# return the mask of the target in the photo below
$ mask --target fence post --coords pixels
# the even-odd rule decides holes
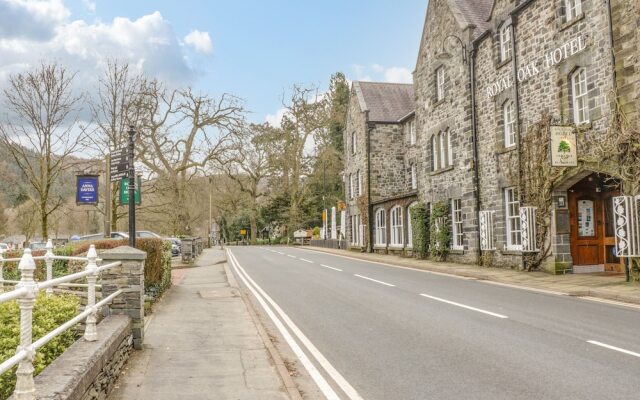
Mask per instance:
[[[87,303],[86,307],[92,310],[91,314],[87,317],[85,325],[84,339],[87,341],[97,341],[97,330],[96,326],[97,320],[96,315],[97,311],[94,307],[95,303],[95,286],[97,278],[97,253],[94,245],[91,245],[87,255],[88,261],[86,267],[86,271],[91,272],[91,274],[87,276],[88,289],[87,296]]]
[[[144,338],[144,266],[147,253],[127,246],[122,246],[100,253],[104,264],[121,260],[122,265],[102,272],[102,293],[104,298],[118,290],[123,290],[122,294],[114,299],[110,307],[111,313],[129,315],[132,319],[133,344],[135,349],[141,350]]]
[[[53,259],[54,256],[53,251],[53,245],[51,239],[47,240],[46,249],[45,259],[46,267],[46,279],[50,281],[53,277],[52,275]],[[50,287],[46,289],[46,293],[49,295],[53,293],[53,289],[54,288]]]
[[[30,249],[26,248],[19,264],[19,268],[21,276],[20,281],[16,288],[27,288],[27,293],[18,300],[20,311],[20,344],[17,351],[26,351],[28,355],[19,364],[16,374],[17,378],[14,396],[16,400],[35,400],[35,386],[33,376],[34,371],[33,362],[35,351],[31,348],[32,342],[32,312],[35,301],[36,291],[36,283],[34,280],[34,273],[36,266]]]

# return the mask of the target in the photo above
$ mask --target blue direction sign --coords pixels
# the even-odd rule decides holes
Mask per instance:
[[[76,203],[79,205],[94,205],[98,203],[99,199],[99,194],[98,190],[99,186],[99,175],[77,175],[76,194]]]

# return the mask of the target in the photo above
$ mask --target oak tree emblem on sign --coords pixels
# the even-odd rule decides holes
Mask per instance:
[[[563,140],[561,141],[560,142],[558,148],[558,152],[565,153],[567,153],[571,151],[571,147],[569,143],[567,141]]]

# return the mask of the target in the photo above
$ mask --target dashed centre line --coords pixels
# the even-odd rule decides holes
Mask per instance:
[[[597,341],[591,340],[586,341],[591,344],[619,352],[640,358],[640,353],[638,353],[628,350],[614,346],[610,345]]]
[[[392,287],[396,287],[394,286],[396,285],[381,281],[371,278],[357,274],[354,274],[354,276],[371,281],[384,285]]]
[[[343,272],[343,270],[338,268],[332,267],[324,264],[320,264],[322,267],[330,269],[341,272]]]
[[[287,257],[294,258],[294,259],[297,258],[297,257],[293,255],[288,255],[287,253]]]
[[[422,293],[419,295],[427,298],[445,303],[459,307],[474,311],[493,316],[499,318],[507,320],[508,316],[503,315],[477,308],[440,298]]]
[[[300,258],[301,261],[309,263],[313,263],[315,262],[302,258]]]

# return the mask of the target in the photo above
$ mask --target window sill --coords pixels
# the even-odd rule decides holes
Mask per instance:
[[[464,253],[464,249],[457,249],[459,248],[453,249],[453,248],[449,250],[449,254],[458,255],[463,255]]]
[[[386,250],[388,246],[380,244],[375,244],[373,248],[376,250]]]
[[[446,97],[443,98],[438,100],[434,98],[434,105],[433,103],[432,107],[435,108],[444,103],[446,99]]]
[[[500,69],[505,66],[509,64],[512,60],[512,56],[511,56],[506,59],[498,62],[495,68],[498,69]]]
[[[388,249],[393,250],[403,250],[404,248],[404,246],[402,245],[390,245],[389,244]]]
[[[583,122],[579,124],[575,124],[578,131],[585,131],[593,128],[593,122],[591,121],[586,121],[588,122]]]
[[[445,168],[430,172],[430,176],[434,176],[437,175],[450,171],[454,169],[454,166],[452,165]]]
[[[503,255],[509,255],[520,256],[522,255],[522,251],[521,250],[513,249],[506,249],[499,252]]]
[[[580,14],[570,20],[566,21],[565,21],[560,25],[559,30],[560,31],[567,29],[585,18],[585,16],[584,12],[581,12]]]
[[[516,150],[517,149],[517,145],[513,145],[508,147],[503,147],[496,150],[495,154],[498,155],[499,155],[511,152]]]

